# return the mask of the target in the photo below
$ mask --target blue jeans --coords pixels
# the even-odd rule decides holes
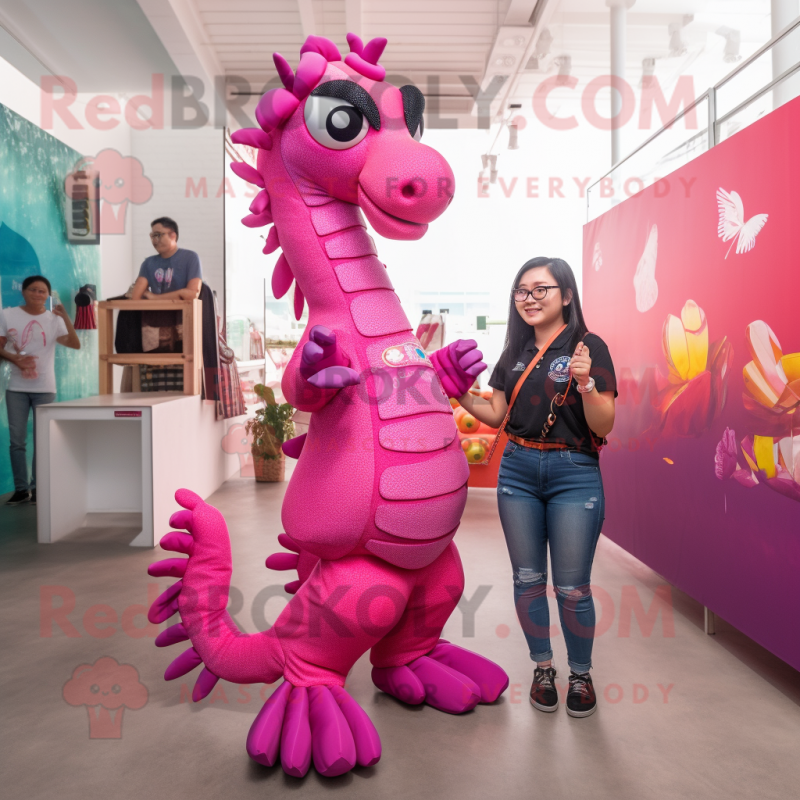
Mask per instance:
[[[515,606],[533,661],[548,661],[553,655],[550,640],[550,621],[547,594],[547,546],[549,541],[554,584],[562,630],[565,639],[569,667],[576,672],[587,672],[590,668],[595,625],[595,609],[590,587],[591,567],[604,516],[605,505],[602,480],[597,459],[578,452],[559,450],[540,451],[508,442],[500,465],[497,491],[499,512],[512,564]]]
[[[10,442],[10,457],[13,476],[16,491],[25,491],[35,489],[36,473],[35,438],[36,430],[36,420],[35,407],[54,402],[57,394],[44,392],[29,393],[9,390],[5,394],[8,418]],[[31,409],[34,409],[34,451],[32,469],[32,478],[29,483],[28,476],[26,446],[28,420]]]

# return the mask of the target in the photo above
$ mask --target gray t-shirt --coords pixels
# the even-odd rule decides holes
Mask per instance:
[[[156,294],[160,294],[175,291],[186,288],[189,281],[195,278],[202,278],[202,272],[199,257],[196,252],[186,249],[179,248],[170,258],[164,258],[159,255],[151,256],[145,259],[140,268],[139,277],[147,278],[150,291]]]

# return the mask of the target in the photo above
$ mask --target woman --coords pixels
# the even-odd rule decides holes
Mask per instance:
[[[596,697],[589,673],[596,615],[590,587],[591,567],[604,516],[604,497],[597,450],[614,425],[616,382],[613,364],[604,341],[586,329],[573,271],[562,259],[534,258],[519,270],[513,285],[505,347],[488,384],[494,389],[490,406],[467,393],[458,401],[479,420],[495,428],[503,424],[517,381],[545,345],[549,346],[521,385],[506,428],[509,438],[499,468],[498,507],[512,563],[516,609],[535,665],[530,701],[540,711],[553,712],[558,708],[547,596],[547,547],[549,542],[553,579],[570,670],[567,713],[578,718],[591,715],[596,709]]]
[[[56,397],[55,362],[55,343],[74,349],[80,349],[80,340],[63,306],[58,304],[52,313],[45,308],[52,287],[46,278],[36,275],[24,279],[22,289],[24,305],[14,308],[5,309],[0,324],[0,357],[11,362],[11,374],[6,394],[10,441],[10,457],[16,491],[6,504],[15,505],[29,500],[36,504],[35,421],[35,408],[54,401]],[[34,408],[34,452],[31,481],[28,478],[26,443],[28,422],[30,411]]]

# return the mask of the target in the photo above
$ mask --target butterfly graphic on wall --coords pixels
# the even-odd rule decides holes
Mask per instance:
[[[592,261],[595,271],[599,271],[600,267],[602,266],[603,260],[602,253],[599,241],[595,242],[593,254]]]
[[[757,214],[745,222],[743,204],[741,197],[736,191],[728,192],[720,187],[716,194],[719,212],[718,235],[723,241],[734,240],[725,254],[726,259],[735,242],[737,254],[747,252],[755,246],[756,237],[764,226],[768,218],[768,214]]]
[[[653,307],[658,297],[658,285],[655,277],[658,248],[658,232],[657,225],[653,224],[650,229],[643,253],[637,265],[633,280],[635,291],[637,311],[644,313]]]

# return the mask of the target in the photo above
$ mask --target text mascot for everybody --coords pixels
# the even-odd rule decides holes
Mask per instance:
[[[159,647],[189,640],[192,645],[167,668],[165,679],[176,679],[203,664],[192,699],[206,698],[220,678],[242,684],[282,682],[256,717],[246,741],[250,757],[270,767],[279,758],[286,773],[302,777],[313,762],[320,775],[335,776],[380,760],[380,738],[366,713],[343,688],[349,669],[369,649],[375,686],[408,704],[424,703],[455,715],[496,700],[509,684],[506,673],[491,661],[439,638],[464,589],[463,569],[453,540],[466,502],[468,470],[447,397],[461,397],[485,366],[474,341],[460,340],[427,357],[415,337],[365,226],[361,210],[378,233],[392,239],[418,240],[452,200],[455,179],[442,155],[422,143],[424,97],[414,86],[391,87],[378,61],[387,40],[363,41],[349,33],[350,52],[344,59],[332,41],[311,35],[303,45],[296,74],[278,53],[273,58],[284,87],[263,94],[255,115],[261,128],[236,131],[233,142],[258,148],[257,170],[241,162],[231,165],[237,175],[262,188],[243,223],[253,228],[273,223],[263,252],[283,249],[271,279],[275,297],[282,297],[295,281],[294,304],[298,319],[307,300],[310,321],[281,383],[288,402],[312,414],[308,434],[284,444],[286,453],[300,458],[283,500],[281,544],[290,551],[269,556],[267,567],[298,570],[299,578],[285,587],[295,595],[268,632],[243,636],[226,611],[231,572],[230,538],[222,514],[186,488],[175,496],[182,508],[169,520],[174,530],[161,540],[162,548],[189,555],[151,564],[150,575],[182,578],[155,601],[148,618],[158,624],[179,612],[181,621],[157,636]]]

